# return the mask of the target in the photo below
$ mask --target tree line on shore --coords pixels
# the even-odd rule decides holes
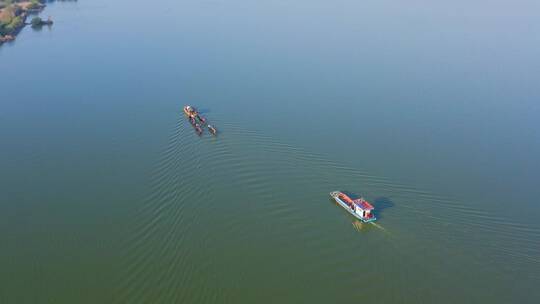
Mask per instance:
[[[24,24],[27,12],[33,10],[40,9],[44,5],[37,0],[22,1],[8,0],[0,1],[0,36],[12,35],[21,28]]]
[[[78,0],[0,0],[0,44],[9,41],[14,40],[16,35],[26,24],[26,19],[29,14],[34,14],[40,12],[45,7],[45,3],[56,2],[54,1],[65,2],[75,2]],[[53,23],[51,19],[43,20],[37,16],[32,19],[30,24],[35,28],[38,28],[44,25],[50,25]]]

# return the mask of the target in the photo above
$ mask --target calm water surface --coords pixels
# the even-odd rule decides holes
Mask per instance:
[[[0,303],[348,303],[364,301],[382,303],[540,303],[540,204],[540,123],[540,4],[536,1],[454,1],[440,4],[429,1],[160,1],[94,0],[50,4],[43,15],[52,15],[55,26],[36,31],[26,27],[14,43],[0,47]],[[328,191],[343,190],[367,197],[379,211],[377,225],[359,223],[328,198]],[[221,131],[219,137],[197,137],[180,110],[185,103],[195,104]]]

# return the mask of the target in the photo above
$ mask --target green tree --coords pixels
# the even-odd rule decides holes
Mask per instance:
[[[43,23],[42,19],[39,17],[34,17],[31,21],[32,28],[33,27],[37,27],[42,25]]]

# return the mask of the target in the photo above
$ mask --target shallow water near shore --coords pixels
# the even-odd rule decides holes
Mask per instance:
[[[344,303],[367,301],[378,303],[537,303],[540,299],[540,232],[538,199],[540,178],[539,87],[540,52],[538,6],[535,1],[433,4],[429,2],[355,1],[260,1],[164,1],[148,10],[148,2],[94,0],[50,3],[41,16],[52,16],[55,25],[37,32],[27,26],[14,42],[0,47],[0,106],[0,246],[0,303]],[[329,191],[344,190],[370,200],[377,210],[377,224],[360,223],[330,200]],[[221,133],[198,137],[180,110],[184,104],[196,105]]]

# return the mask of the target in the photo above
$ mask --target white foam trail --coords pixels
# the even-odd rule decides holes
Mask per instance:
[[[383,227],[380,225],[374,222],[371,222],[369,223],[380,229],[384,232],[390,235],[391,235],[391,233]]]

